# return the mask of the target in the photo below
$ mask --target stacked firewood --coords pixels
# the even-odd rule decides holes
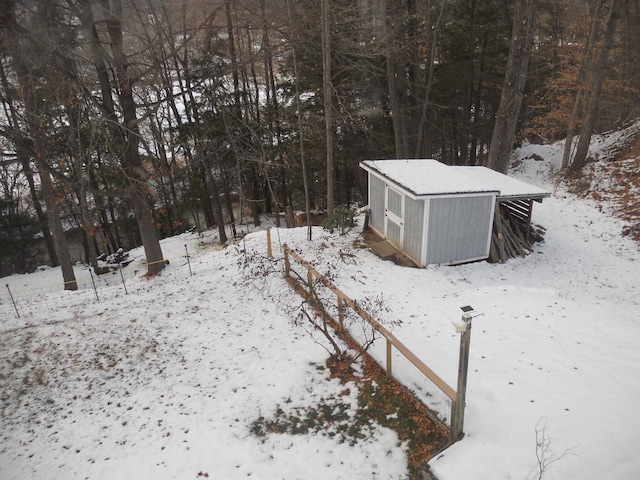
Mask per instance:
[[[498,203],[495,211],[491,245],[490,248],[489,262],[494,263],[503,263],[510,258],[523,257],[527,255],[533,251],[532,243],[543,241],[544,235],[546,230],[541,226],[531,224],[529,218],[517,215],[513,210],[502,204]]]

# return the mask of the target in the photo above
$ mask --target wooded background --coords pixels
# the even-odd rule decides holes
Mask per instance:
[[[590,134],[623,126],[640,115],[640,6],[637,0],[141,0],[0,0],[0,103],[0,275],[32,270],[41,260],[40,244],[52,265],[62,265],[67,288],[74,288],[67,237],[75,231],[84,245],[84,260],[97,268],[97,255],[143,244],[151,273],[164,265],[159,239],[191,229],[218,228],[221,243],[237,233],[238,215],[250,215],[251,224],[260,225],[260,213],[283,215],[287,208],[306,210],[366,202],[366,175],[357,167],[361,160],[385,158],[432,158],[454,165],[487,165],[506,172],[510,150],[520,141],[545,142],[568,138],[564,166],[575,173],[587,162]]]

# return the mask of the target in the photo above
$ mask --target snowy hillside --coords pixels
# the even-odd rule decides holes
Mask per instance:
[[[138,275],[127,277],[127,295],[119,283],[101,287],[98,301],[91,291],[43,293],[20,305],[20,291],[57,282],[58,270],[5,278],[24,314],[17,319],[5,293],[0,299],[0,479],[168,479],[173,478],[406,479],[406,447],[391,430],[372,424],[367,438],[352,446],[331,435],[252,434],[252,424],[256,419],[340,396],[355,407],[355,385],[341,385],[322,369],[327,352],[289,321],[273,300],[291,294],[279,275],[272,276],[261,291],[243,278],[237,264],[246,251],[266,255],[265,232],[251,232],[240,244],[221,249],[191,234],[163,241],[165,256],[172,259],[171,268],[150,280]],[[460,306],[470,305],[485,315],[473,321],[464,439],[429,461],[439,480],[539,479],[535,433],[546,442],[544,480],[593,479],[627,480],[640,477],[640,414],[636,413],[640,391],[639,246],[622,231],[629,226],[602,207],[602,199],[574,195],[551,177],[560,165],[562,145],[526,146],[519,149],[514,176],[554,192],[551,198],[534,206],[533,221],[547,228],[545,240],[532,255],[500,265],[481,262],[453,267],[406,268],[381,260],[359,244],[357,232],[340,237],[315,228],[313,242],[306,241],[306,228],[271,231],[275,250],[285,243],[295,247],[322,272],[331,267],[337,285],[354,299],[383,293],[390,318],[403,321],[392,332],[452,386],[456,381],[459,337],[450,321],[460,318]],[[192,276],[184,258],[185,244],[191,253]],[[349,251],[348,261],[339,262],[338,250]],[[86,277],[86,270],[78,266],[78,277]]]

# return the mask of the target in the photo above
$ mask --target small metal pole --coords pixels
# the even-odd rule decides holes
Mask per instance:
[[[120,263],[119,265],[119,269],[122,281],[123,286],[124,288],[125,294],[129,294],[128,293],[124,276],[122,271],[122,267]]]
[[[193,276],[193,274],[190,263],[190,258],[187,246],[187,244],[185,244],[186,257],[190,274],[190,276]]]
[[[89,271],[92,283],[97,301],[99,301],[99,298],[96,286],[94,279],[93,273],[93,269],[89,267]]]
[[[6,284],[6,287],[9,293],[9,295],[13,305],[16,312],[17,318],[20,318],[20,315],[16,304],[11,292],[10,288],[8,284]]]

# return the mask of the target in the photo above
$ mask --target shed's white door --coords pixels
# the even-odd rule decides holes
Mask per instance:
[[[402,249],[404,206],[404,198],[403,194],[395,190],[387,185],[385,199],[385,236],[389,242],[400,249]]]

